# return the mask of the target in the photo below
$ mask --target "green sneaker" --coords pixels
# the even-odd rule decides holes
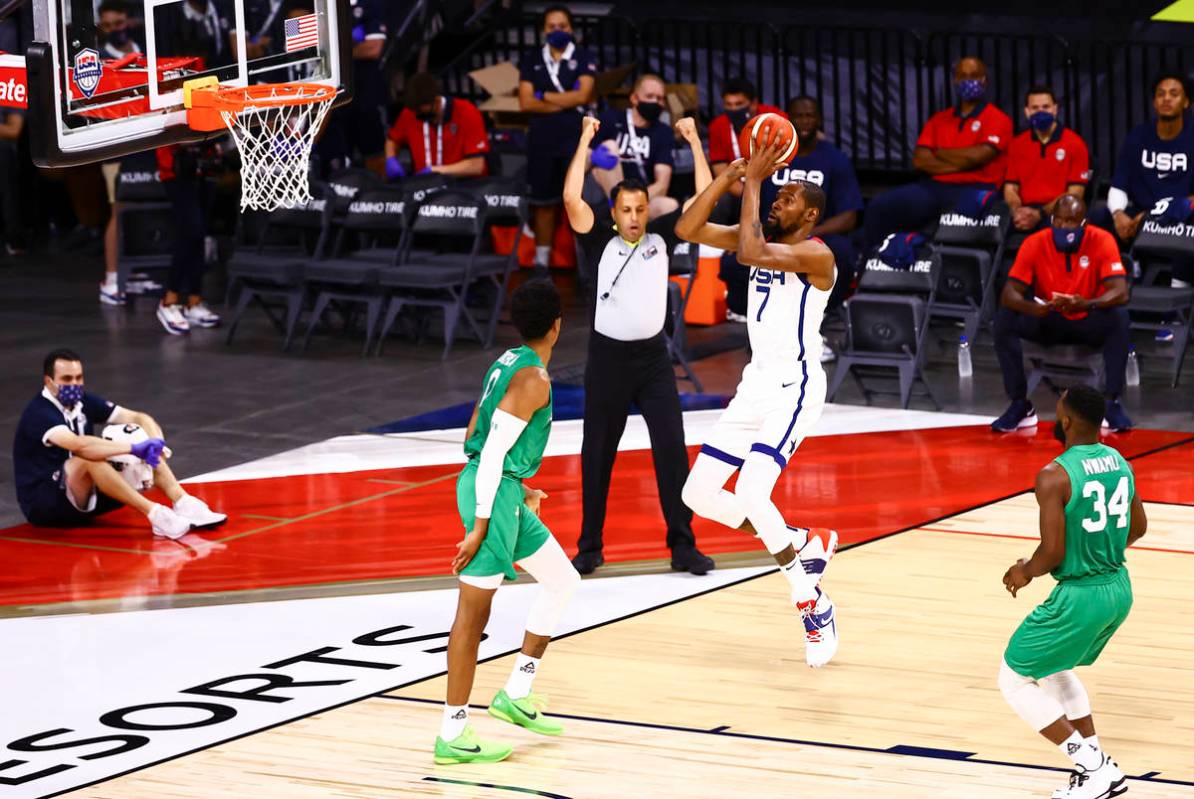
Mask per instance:
[[[554,736],[563,734],[563,726],[558,722],[546,716],[543,711],[547,701],[533,693],[518,700],[511,699],[503,688],[495,696],[487,710],[490,715],[501,720],[523,727],[533,732],[544,735]]]
[[[441,737],[437,736],[435,744],[434,763],[441,765],[472,763],[489,763],[501,761],[509,757],[513,750],[509,745],[485,742],[478,739],[472,727],[467,725],[461,735],[449,742],[445,742]]]

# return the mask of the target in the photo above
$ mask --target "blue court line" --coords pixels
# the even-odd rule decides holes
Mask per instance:
[[[427,776],[422,780],[442,783],[505,790],[545,797],[552,799],[573,799],[564,795],[528,788],[471,781]]]
[[[384,434],[420,432],[431,430],[463,428],[468,425],[475,403],[468,402],[449,406],[425,413],[401,419],[366,429],[365,433]],[[553,420],[557,421],[583,419],[584,414],[584,387],[556,382],[552,386]],[[727,395],[680,393],[681,411],[703,410],[724,408],[730,399]],[[631,415],[640,415],[637,406],[631,406]]]
[[[729,737],[741,739],[881,754],[947,760],[985,765],[991,765],[1066,773],[1069,769],[1052,766],[972,757],[973,753],[924,747],[901,745],[886,748],[738,732],[730,732],[727,724],[712,730],[665,724],[586,716],[552,712],[552,717],[556,718],[675,732]],[[1152,771],[1141,775],[1127,777],[1132,780],[1189,787],[1194,787],[1194,781],[1167,779],[1157,777],[1161,772]],[[379,693],[376,698],[397,701],[441,705],[442,701],[415,697],[402,697]],[[487,705],[469,704],[470,709],[487,710]]]

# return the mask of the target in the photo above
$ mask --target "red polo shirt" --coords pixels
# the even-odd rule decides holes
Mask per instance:
[[[1056,293],[1078,295],[1088,299],[1094,299],[1103,293],[1103,282],[1111,278],[1126,278],[1126,272],[1114,237],[1111,233],[1087,223],[1079,250],[1073,253],[1064,253],[1058,250],[1053,241],[1051,228],[1036,232],[1025,239],[1008,277],[1033,287],[1035,296],[1047,302]],[[1086,311],[1065,315],[1067,319],[1080,319],[1086,316]]]
[[[984,102],[966,116],[962,116],[956,106],[936,113],[924,124],[917,141],[917,146],[927,147],[933,150],[963,148],[983,144],[993,145],[998,152],[997,156],[979,169],[963,172],[934,175],[932,179],[945,183],[990,183],[997,187],[1003,182],[1006,163],[1006,156],[1013,132],[1012,122],[1006,114],[991,104]]]
[[[723,113],[713,119],[708,127],[709,150],[709,163],[729,163],[744,155],[737,151],[737,136],[727,115]],[[760,103],[756,114],[752,116],[768,113],[775,113],[787,119],[787,114],[779,108]]]
[[[419,121],[410,109],[405,107],[388,133],[388,138],[401,146],[406,145],[411,151],[413,170],[417,172],[430,165],[451,165],[469,157],[482,156],[490,151],[488,136],[481,114],[475,105],[464,99],[447,97],[443,122],[439,125]],[[487,169],[481,174],[488,174]]]
[[[1086,185],[1090,178],[1088,149],[1082,138],[1068,128],[1058,125],[1047,142],[1041,143],[1032,130],[1022,132],[1013,139],[1009,152],[1005,182],[1018,184],[1021,201],[1027,205],[1045,205],[1060,196],[1072,184]]]

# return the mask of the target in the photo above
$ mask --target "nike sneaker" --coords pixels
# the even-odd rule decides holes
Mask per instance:
[[[523,727],[538,734],[554,736],[563,734],[563,725],[545,715],[546,700],[533,693],[521,699],[511,699],[503,687],[495,696],[488,709],[490,715],[503,721]]]
[[[435,743],[434,762],[439,765],[445,765],[471,763],[491,763],[501,761],[509,757],[513,750],[509,745],[486,742],[479,740],[471,727],[467,725],[461,735],[451,741],[446,741],[437,736]]]
[[[835,618],[835,606],[826,593],[817,588],[818,596],[816,601],[809,601],[797,606],[801,613],[806,633],[806,663],[813,668],[823,667],[831,661],[838,649],[839,641]]]

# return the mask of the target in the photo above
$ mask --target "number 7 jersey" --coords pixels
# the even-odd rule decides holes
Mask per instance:
[[[1116,573],[1123,565],[1131,521],[1131,507],[1135,495],[1134,474],[1129,464],[1117,450],[1101,444],[1073,446],[1054,460],[1067,471],[1071,484],[1071,497],[1065,507],[1065,557],[1051,575],[1060,582],[1077,580]]]
[[[765,369],[776,367],[791,367],[802,361],[820,362],[823,344],[820,330],[831,292],[813,287],[804,274],[748,265],[749,271],[747,314],[748,334],[754,363]]]

